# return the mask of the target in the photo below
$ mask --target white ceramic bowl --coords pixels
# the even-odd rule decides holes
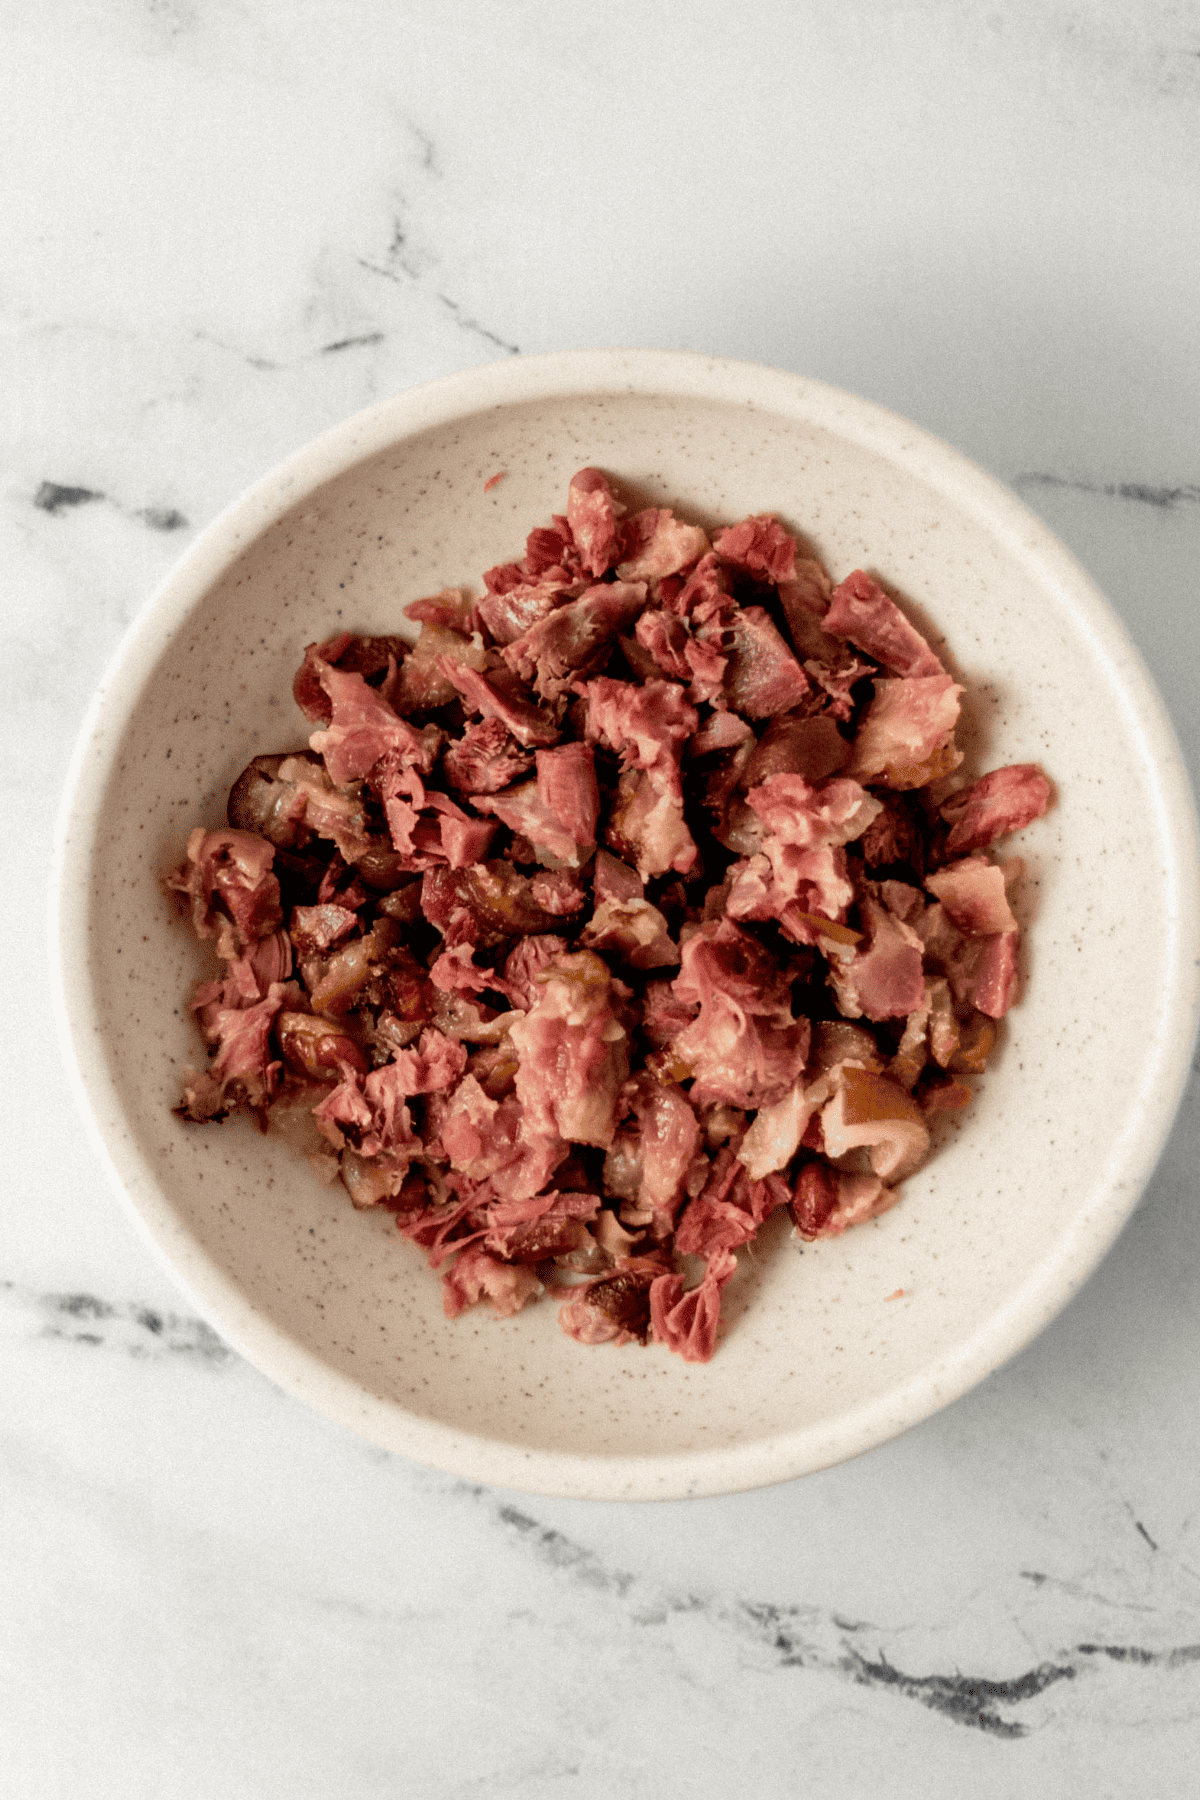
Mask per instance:
[[[579,1497],[662,1498],[749,1488],[819,1468],[876,1445],[956,1398],[1027,1343],[1064,1305],[1109,1247],[1153,1169],[1182,1092],[1197,1010],[1197,841],[1186,775],[1164,709],[1122,627],[1070,555],[1010,493],[922,430],[862,400],[786,373],[687,354],[611,351],[510,360],[403,393],[339,425],[270,474],[208,527],[136,622],[92,705],[75,754],[61,820],[55,937],[61,1017],[81,1101],[100,1151],[134,1218],[223,1337],[288,1391],[384,1446],[478,1480]],[[660,1348],[585,1349],[561,1334],[552,1302],[502,1322],[483,1307],[447,1323],[438,1282],[386,1217],[360,1213],[247,1121],[187,1127],[173,1115],[181,1069],[198,1057],[184,998],[209,962],[159,886],[195,823],[220,824],[228,787],[252,755],[305,742],[289,685],[303,645],[340,627],[395,632],[403,603],[448,584],[478,588],[481,570],[520,551],[527,530],[563,508],[569,475],[588,462],[606,468],[626,490],[712,524],[771,509],[812,542],[836,576],[865,563],[904,593],[969,687],[970,769],[1037,760],[1059,792],[1055,810],[1011,845],[1028,861],[1022,896],[1025,990],[971,1108],[888,1216],[802,1252],[777,1219],[726,1292],[727,1334],[711,1364],[690,1367]]]

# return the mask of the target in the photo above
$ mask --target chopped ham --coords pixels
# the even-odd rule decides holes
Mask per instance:
[[[189,836],[186,863],[167,877],[167,886],[189,899],[192,924],[199,938],[215,937],[218,955],[229,957],[244,951],[250,944],[277,931],[282,922],[279,882],[272,869],[276,849],[268,840],[251,833],[233,830],[207,831],[197,827]]]
[[[560,958],[541,973],[541,991],[532,1007],[514,1023],[509,1034],[519,1059],[516,1090],[531,1128],[544,1135],[558,1135],[571,1142],[607,1147],[614,1133],[617,1095],[629,1072],[628,1035],[614,1008],[611,976],[605,963],[592,952],[584,951]]]
[[[560,1308],[559,1319],[562,1330],[578,1342],[589,1345],[609,1343],[620,1346],[635,1341],[645,1344],[650,1334],[650,1296],[652,1285],[664,1272],[660,1261],[649,1257],[621,1258],[614,1273],[589,1283],[580,1296]]]
[[[755,605],[739,609],[727,631],[728,653],[723,679],[723,692],[728,706],[749,719],[771,718],[803,703],[811,691],[808,679],[794,655],[764,609]]]
[[[881,804],[854,780],[840,777],[812,785],[799,775],[779,773],[748,793],[747,803],[763,823],[762,851],[735,869],[726,907],[731,918],[778,920],[789,937],[799,943],[816,943],[830,923],[840,922],[854,897],[843,846],[859,837],[879,811]]]
[[[458,870],[435,866],[425,874],[421,892],[421,906],[425,919],[443,933],[447,948],[464,941],[487,949],[529,934],[551,931],[559,921],[584,907],[584,891],[562,876],[525,877],[507,861],[495,860]]]
[[[650,508],[633,515],[626,521],[623,559],[617,566],[617,576],[624,581],[657,582],[688,569],[710,550],[708,538],[702,528],[677,520],[669,509]]]
[[[862,1223],[889,1210],[900,1198],[899,1190],[885,1185],[879,1176],[834,1170],[818,1161],[804,1164],[798,1178],[790,1210],[798,1235],[809,1240],[838,1236],[852,1225]]]
[[[405,638],[399,636],[361,637],[342,631],[323,643],[308,645],[293,683],[293,698],[305,717],[314,724],[329,724],[333,702],[321,675],[322,668],[333,667],[345,673],[358,675],[372,680],[372,686],[393,674],[411,648]]]
[[[850,955],[831,964],[829,978],[837,996],[840,1011],[848,1018],[867,1017],[874,1021],[906,1017],[924,1003],[923,944],[916,931],[868,896],[863,899],[861,909],[867,934],[866,943],[853,948]]]
[[[444,1277],[444,1309],[447,1317],[452,1319],[485,1297],[499,1317],[509,1317],[517,1312],[538,1292],[540,1284],[534,1270],[519,1264],[512,1264],[492,1255],[476,1243],[464,1250]]]
[[[767,1218],[786,1206],[801,1237],[824,1240],[885,1211],[929,1152],[931,1118],[967,1104],[1017,990],[1019,932],[1008,894],[1021,865],[994,861],[989,846],[1045,812],[1051,787],[1029,763],[995,770],[951,793],[961,689],[880,582],[858,569],[836,586],[769,512],[710,534],[657,506],[630,515],[605,474],[587,467],[571,478],[565,511],[527,534],[523,556],[487,570],[481,598],[453,587],[402,608],[419,637],[337,635],[306,648],[293,693],[313,729],[308,750],[256,756],[229,793],[227,829],[193,831],[184,865],[167,878],[222,963],[190,1001],[209,1067],[185,1076],[179,1115],[196,1125],[249,1111],[263,1128],[302,1108],[324,1148],[313,1160],[357,1208],[382,1208],[442,1276],[448,1317],[484,1301],[506,1318],[545,1291],[561,1302],[562,1331],[583,1344],[654,1343],[697,1363],[715,1352],[723,1290]]]
[[[893,600],[874,579],[863,570],[855,570],[832,591],[831,602],[822,622],[824,631],[831,636],[848,639],[880,665],[899,676],[909,678],[945,677],[943,665]]]
[[[423,624],[416,644],[399,665],[395,681],[390,684],[388,697],[401,715],[437,708],[455,699],[457,690],[445,673],[444,664],[451,663],[477,670],[486,668],[487,654],[480,638],[448,627],[442,623],[428,620]]]
[[[929,1134],[919,1109],[896,1080],[847,1063],[838,1072],[834,1093],[821,1112],[821,1130],[826,1153],[835,1160],[858,1148],[867,1148],[874,1173],[884,1182],[899,1180],[919,1167],[929,1149]]]
[[[674,1239],[678,1254],[710,1257],[716,1253],[732,1251],[751,1241],[764,1220],[778,1207],[788,1203],[791,1192],[786,1181],[753,1177],[737,1153],[726,1145],[715,1158],[704,1187],[686,1206]]]
[[[382,696],[357,673],[349,673],[320,662],[316,671],[332,705],[330,726],[311,735],[310,748],[323,757],[330,781],[337,787],[368,774],[376,762],[390,751],[396,752],[400,760],[425,774],[431,767],[427,740],[394,710]]]
[[[579,868],[594,850],[600,803],[591,746],[574,742],[553,749],[536,751],[536,780],[498,794],[475,797],[476,808],[491,814],[530,841],[540,861],[552,867]]]
[[[478,618],[493,643],[499,646],[510,645],[550,616],[570,598],[571,587],[541,582],[520,582],[501,593],[487,593],[475,604]]]
[[[656,1239],[667,1237],[685,1192],[685,1183],[699,1148],[699,1125],[687,1097],[676,1082],[662,1082],[643,1071],[625,1084],[618,1098],[618,1112],[626,1116],[606,1156],[605,1175],[608,1190],[631,1203],[622,1209],[622,1223],[648,1227]]]
[[[694,1103],[724,1100],[735,1106],[757,1107],[782,1097],[804,1067],[811,1031],[808,1019],[793,1017],[789,987],[783,972],[758,940],[729,920],[701,926],[683,945],[681,972],[672,987],[678,1001],[700,1003],[697,1018],[673,1038],[674,1058],[690,1066],[695,1078],[692,1094]]]
[[[644,899],[615,900],[602,900],[580,935],[580,942],[589,948],[598,950],[639,971],[645,971],[678,964],[681,952],[670,934],[668,922],[660,910]]]
[[[466,795],[499,793],[534,767],[534,754],[518,744],[501,719],[493,716],[474,723],[467,727],[462,737],[448,747],[443,758],[443,769],[450,784]]]
[[[699,852],[684,819],[680,758],[682,746],[695,732],[699,716],[675,683],[653,681],[638,685],[601,677],[586,683],[588,738],[620,753],[624,767],[607,839],[619,855],[627,847],[642,879],[672,871],[687,873],[694,867]]]
[[[861,781],[876,781],[895,788],[917,787],[932,779],[927,767],[934,756],[950,749],[960,706],[961,686],[945,675],[876,680],[874,696],[858,729],[849,774]],[[950,772],[960,758],[952,751],[953,759],[936,766],[936,777]]]
[[[945,801],[940,809],[941,817],[951,826],[945,848],[948,855],[957,856],[986,848],[999,838],[1026,826],[1044,814],[1051,799],[1050,785],[1036,764],[1018,764],[992,771]]]
[[[714,548],[722,560],[777,585],[792,578],[795,572],[796,542],[784,529],[774,515],[765,513],[752,516],[738,524],[719,531],[713,539]]]
[[[555,701],[582,675],[595,672],[608,658],[615,638],[634,623],[646,603],[645,582],[606,582],[590,587],[577,599],[559,607],[508,644],[502,652],[506,663],[546,701]]]
[[[545,970],[568,950],[566,939],[553,934],[539,934],[524,937],[509,954],[504,964],[504,978],[514,1005],[526,1011],[534,1004],[540,987],[539,978]]]
[[[986,936],[1016,932],[1017,924],[1007,900],[1003,869],[979,857],[971,857],[946,866],[926,877],[926,886],[936,897],[955,926],[968,936]]]
[[[566,515],[574,545],[584,568],[596,578],[603,575],[619,561],[622,544],[621,520],[625,511],[606,477],[596,468],[585,468],[572,477],[568,491]]]
[[[205,1025],[205,1039],[216,1052],[208,1072],[187,1077],[180,1112],[184,1117],[197,1122],[218,1118],[239,1105],[254,1112],[267,1106],[277,1091],[281,1062],[271,1057],[271,1029],[285,997],[283,984],[272,984],[263,998],[248,1005],[210,1010]]]
[[[736,1270],[736,1259],[730,1251],[717,1251],[708,1260],[705,1276],[698,1286],[685,1293],[682,1275],[663,1275],[653,1282],[650,1289],[651,1326],[653,1338],[689,1362],[706,1362],[715,1352],[722,1291]]]
[[[461,696],[468,710],[481,713],[484,717],[498,719],[523,747],[545,746],[556,742],[561,734],[558,724],[550,713],[523,697],[511,678],[506,680],[496,672],[486,676],[466,666],[443,659],[442,668]]]

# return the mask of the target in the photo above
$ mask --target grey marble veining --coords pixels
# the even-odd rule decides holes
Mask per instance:
[[[945,1414],[855,1463],[773,1490],[675,1506],[607,1507],[480,1490],[373,1450],[285,1399],[217,1339],[136,1237],[77,1126],[50,1027],[40,925],[57,795],[82,712],[124,628],[198,528],[280,456],[371,399],[477,362],[563,346],[627,343],[702,349],[794,368],[869,395],[942,434],[1016,488],[1068,543],[1112,599],[1161,687],[1194,778],[1200,775],[1198,224],[1200,21],[1189,7],[879,0],[750,9],[613,5],[583,17],[540,0],[427,8],[352,0],[281,11],[246,0],[129,0],[91,11],[55,0],[3,21],[2,625],[8,725],[0,788],[19,854],[4,888],[6,940],[21,972],[0,987],[4,1040],[20,1070],[6,1112],[0,1323],[6,1372],[0,1409],[0,1788],[22,1796],[387,1796],[716,1794],[1174,1796],[1191,1792],[1200,1748],[1200,1092],[1194,1082],[1144,1203],[1098,1275],[1036,1345]]]

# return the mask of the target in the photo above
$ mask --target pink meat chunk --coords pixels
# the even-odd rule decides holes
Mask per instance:
[[[542,861],[553,867],[579,868],[594,848],[600,803],[591,746],[574,742],[536,753],[537,779],[498,795],[477,796],[474,804],[529,840]]]
[[[193,927],[200,938],[216,937],[218,954],[229,958],[278,930],[282,922],[279,882],[272,869],[275,853],[273,844],[254,833],[232,830],[206,831],[198,827],[189,835],[186,862],[166,879],[168,887],[188,898]]]
[[[618,1114],[624,1116],[605,1163],[606,1180],[615,1181],[614,1190],[631,1203],[621,1211],[624,1222],[648,1226],[656,1239],[668,1235],[685,1194],[685,1184],[700,1146],[699,1126],[689,1100],[677,1083],[659,1080],[643,1071],[625,1084],[618,1098]]]
[[[494,644],[502,646],[510,645],[554,613],[570,596],[570,589],[541,582],[521,582],[501,593],[485,593],[476,603],[476,613]]]
[[[507,645],[502,653],[507,664],[524,681],[531,684],[542,699],[554,701],[584,674],[593,672],[607,659],[615,637],[629,628],[646,604],[646,583],[606,582],[590,587],[577,599],[563,604]]]
[[[515,739],[526,748],[551,745],[560,737],[560,727],[552,715],[524,698],[512,680],[503,681],[494,673],[489,677],[469,668],[446,661],[442,665],[445,673],[461,695],[468,710],[482,713],[485,718],[497,718]]]
[[[513,1024],[509,1036],[518,1057],[516,1091],[531,1130],[545,1136],[560,1136],[568,1141],[606,1147],[613,1137],[617,1096],[629,1073],[628,1035],[614,1007],[611,975],[605,963],[592,952],[582,951],[563,957],[543,971],[541,991],[530,1010]]]
[[[467,1308],[486,1298],[499,1317],[509,1317],[518,1312],[541,1288],[536,1272],[522,1264],[509,1263],[492,1255],[478,1243],[463,1251],[443,1279],[443,1305],[447,1318],[453,1319]]]
[[[697,1363],[710,1361],[715,1351],[722,1291],[736,1270],[736,1258],[729,1251],[717,1251],[709,1258],[703,1280],[697,1287],[685,1292],[681,1275],[664,1275],[653,1283],[650,1290],[651,1320],[654,1340],[664,1344],[685,1361]]]
[[[470,724],[462,736],[447,747],[443,757],[443,769],[449,783],[466,795],[498,793],[534,768],[533,753],[518,744],[501,719],[493,716]]]
[[[948,865],[926,877],[926,886],[936,897],[959,930],[973,936],[983,936],[1014,931],[1018,928],[1006,896],[1004,873],[1000,867],[979,857],[971,857]]]
[[[1050,783],[1035,764],[1015,764],[989,772],[968,787],[951,796],[941,807],[941,816],[951,827],[946,844],[947,855],[956,856],[986,848],[999,838],[1026,826],[1044,814],[1051,800]]]
[[[621,520],[626,509],[617,498],[607,478],[597,469],[588,467],[578,472],[569,484],[566,515],[574,544],[585,570],[595,577],[603,575],[619,561],[622,544]]]
[[[917,678],[945,677],[942,663],[891,598],[874,578],[861,569],[853,571],[833,590],[830,606],[823,619],[823,630],[831,636],[850,640],[873,660],[900,677]]]
[[[830,977],[843,1017],[855,1018],[865,1016],[874,1021],[906,1017],[924,1004],[923,944],[915,931],[880,904],[866,897],[860,907],[867,932],[866,947],[857,948],[846,960],[831,966]]]
[[[737,524],[719,531],[713,539],[714,549],[723,560],[775,584],[789,580],[794,576],[796,556],[796,541],[785,530],[774,515],[765,513],[752,516]]]
[[[812,689],[799,663],[764,609],[749,605],[741,609],[728,627],[728,657],[722,685],[727,704],[745,717],[755,719],[771,718],[802,704]]]
[[[690,568],[711,548],[703,529],[678,520],[670,509],[650,508],[631,516],[626,522],[623,559],[616,568],[620,580],[656,582]]]
[[[728,919],[703,925],[683,944],[681,973],[673,982],[673,994],[679,1002],[700,1004],[697,1017],[673,1038],[674,1059],[691,1067],[695,1077],[691,1094],[693,1105],[722,1100],[741,1107],[758,1107],[782,1096],[797,1078],[805,1063],[812,1031],[807,1018],[793,1018],[789,983],[769,952],[750,934]]]
[[[959,715],[962,687],[946,675],[876,680],[874,697],[859,728],[848,773],[862,781],[877,779],[894,770],[919,770],[933,754],[950,744]]]
[[[399,716],[391,705],[357,673],[346,673],[327,664],[318,664],[318,676],[331,701],[331,721],[328,727],[311,735],[310,747],[323,758],[331,781],[337,787],[367,775],[379,758],[394,751],[402,761],[427,774],[431,766],[428,742],[413,726]]]

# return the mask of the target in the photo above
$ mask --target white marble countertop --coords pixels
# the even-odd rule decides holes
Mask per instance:
[[[5,1352],[0,1510],[0,1790],[24,1800],[293,1796],[646,1795],[1173,1796],[1191,1792],[1200,1742],[1200,1095],[1194,1084],[1144,1203],[1099,1273],[1039,1342],[969,1397],[888,1447],[807,1481],[719,1500],[641,1507],[544,1501],[473,1487],[369,1448],[281,1395],[196,1320],[113,1199],[74,1118],[50,1023],[41,926],[56,800],[84,706],[124,628],[192,535],[250,480],[327,425],[378,396],[501,355],[607,343],[703,349],[791,368],[867,394],[946,437],[1014,487],[1065,539],[1112,598],[1160,684],[1194,775],[1200,775],[1200,333],[1200,15],[1192,5],[960,0],[761,0],[747,8],[391,0],[120,0],[101,8],[50,0],[4,13],[0,164],[6,813],[20,849],[5,884],[4,1040],[19,1071],[6,1108],[0,1323]]]

